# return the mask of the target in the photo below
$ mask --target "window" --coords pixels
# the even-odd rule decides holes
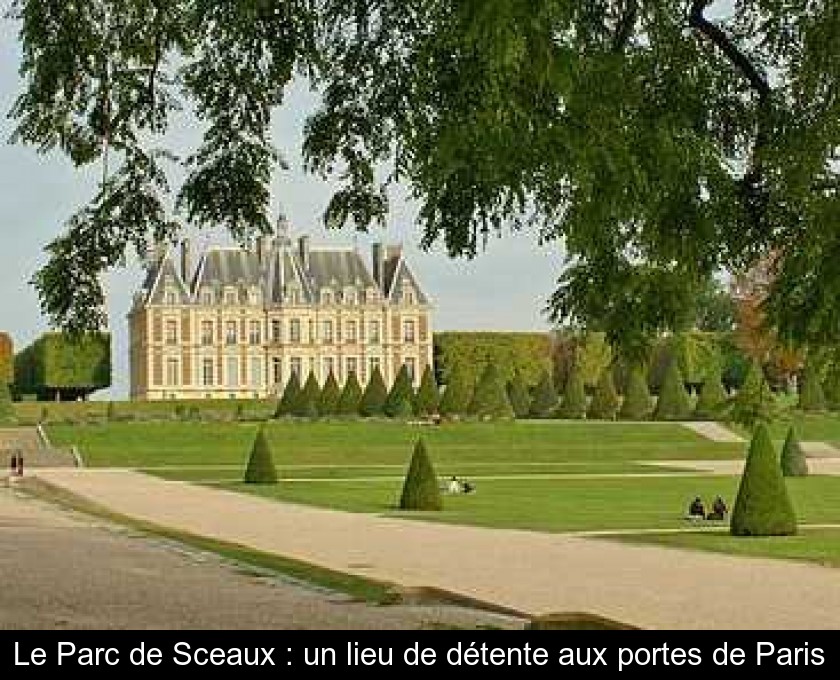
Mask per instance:
[[[380,368],[380,359],[377,357],[371,357],[369,361],[370,373],[372,377],[373,373]]]
[[[357,371],[357,359],[354,357],[348,357],[346,360],[346,370],[348,378],[351,374],[355,374]]]
[[[416,360],[413,358],[406,358],[404,364],[406,368],[412,383],[413,384],[415,380],[416,372]]]
[[[235,357],[227,357],[227,388],[236,388],[239,384],[239,360]]]
[[[224,296],[224,301],[226,305],[237,305],[237,294],[235,290],[226,290]]]
[[[208,289],[204,289],[201,294],[201,301],[203,305],[209,306],[214,304],[214,296],[213,291]]]
[[[301,325],[299,319],[292,319],[290,323],[290,327],[289,331],[290,337],[290,341],[294,343],[299,343],[301,340]]]
[[[165,293],[165,305],[177,305],[178,301],[177,293],[173,290],[167,290]]]
[[[236,321],[227,321],[225,325],[226,332],[225,336],[227,345],[235,345],[237,342],[237,325],[238,325]]]
[[[213,321],[201,321],[201,345],[208,346],[213,344]]]
[[[404,304],[409,305],[414,305],[416,302],[416,296],[414,290],[409,286],[402,288],[402,300]]]
[[[278,343],[281,341],[281,321],[276,319],[271,321],[271,338],[273,342]]]
[[[405,342],[413,343],[415,340],[415,324],[413,320],[406,320],[403,324],[403,338]]]
[[[325,343],[330,344],[333,342],[333,323],[330,319],[323,322],[322,330],[323,328],[323,334],[322,338]]]
[[[372,343],[380,343],[380,325],[378,321],[371,321],[369,327],[369,341]]]
[[[356,342],[357,338],[357,325],[355,321],[347,321],[345,329],[345,337],[346,341],[351,343]]]
[[[282,385],[282,359],[278,357],[274,357],[272,360],[272,381],[275,386],[279,386]]]
[[[202,384],[205,386],[213,386],[214,382],[214,360],[211,358],[205,358],[202,362]]]
[[[165,336],[166,344],[171,345],[176,345],[178,341],[177,326],[177,320],[166,320],[165,325]]]
[[[376,288],[368,288],[366,295],[366,303],[371,304],[376,303],[379,299],[379,294]]]
[[[262,360],[258,357],[251,357],[251,385],[254,387],[260,387],[262,384]]]
[[[302,376],[302,362],[301,358],[297,357],[292,357],[290,361],[290,370],[291,374],[296,375],[299,381]]]
[[[292,305],[296,305],[300,304],[300,291],[296,288],[292,288],[287,292],[286,299],[288,303]]]
[[[171,358],[167,360],[167,370],[166,374],[167,380],[167,385],[172,386],[178,385],[179,361]]]
[[[358,305],[358,298],[357,291],[352,288],[347,288],[344,292],[344,300],[345,304],[350,305]]]
[[[255,306],[261,304],[261,294],[259,290],[253,287],[249,292],[249,303]]]
[[[249,321],[249,344],[253,345],[257,345],[261,344],[261,321]]]
[[[333,296],[332,291],[326,289],[321,291],[321,304],[325,305],[329,305],[333,303]]]
[[[323,375],[325,379],[331,374],[335,375],[334,366],[335,368],[334,360],[331,356],[323,360]]]

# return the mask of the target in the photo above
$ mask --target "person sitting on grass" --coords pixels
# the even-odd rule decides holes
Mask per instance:
[[[728,510],[726,504],[721,496],[717,496],[714,501],[712,508],[712,512],[709,513],[706,518],[708,520],[724,520]]]
[[[474,485],[472,484],[468,481],[464,481],[461,486],[463,494],[468,494],[474,491],[475,489]]]
[[[702,501],[699,496],[694,499],[690,505],[689,509],[688,514],[689,519],[704,519],[706,516],[705,509]]]
[[[448,489],[449,493],[456,494],[461,492],[461,484],[456,476],[452,476],[449,484]]]

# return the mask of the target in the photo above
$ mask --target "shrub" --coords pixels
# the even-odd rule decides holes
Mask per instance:
[[[438,386],[435,380],[433,371],[431,367],[427,365],[422,376],[421,383],[416,395],[414,402],[414,411],[419,416],[429,416],[437,412],[440,397]]]
[[[14,352],[12,339],[6,332],[0,332],[0,382],[7,384],[11,384],[15,381],[14,376]]]
[[[117,418],[117,416],[115,404],[111,401],[109,401],[106,408],[106,419],[109,421],[115,421]]]
[[[292,374],[286,385],[282,396],[277,406],[274,417],[277,418],[293,414],[300,395],[301,389],[299,378],[297,372]]]
[[[764,377],[763,369],[758,362],[754,361],[748,370],[744,383],[731,403],[729,417],[733,422],[741,424],[747,427],[751,427],[760,422],[769,422],[777,416],[777,408],[775,399]]]
[[[318,407],[321,391],[320,387],[316,378],[314,372],[310,372],[304,387],[299,394],[292,414],[298,417],[315,418],[318,416]]]
[[[568,377],[561,404],[558,412],[559,418],[570,419],[580,419],[584,417],[587,405],[585,389],[583,377],[580,369],[577,364],[572,367]]]
[[[667,371],[662,385],[653,416],[657,420],[685,420],[690,416],[691,408],[689,397],[685,389],[682,376],[677,361],[672,360]]]
[[[781,468],[783,476],[789,477],[798,476],[807,476],[809,472],[806,456],[801,446],[794,427],[790,426],[781,455]]]
[[[613,381],[611,369],[607,368],[602,373],[599,379],[591,402],[587,414],[587,418],[605,420],[614,420],[619,406],[619,402]]]
[[[317,407],[318,415],[325,416],[335,415],[338,410],[338,403],[341,396],[337,382],[331,370],[319,396]]]
[[[823,387],[823,391],[825,398],[827,407],[835,411],[840,410],[840,361],[835,360],[829,368]]]
[[[362,416],[369,417],[382,415],[384,407],[388,394],[387,390],[378,367],[377,366],[372,373],[363,394],[360,402],[359,411]]]
[[[548,371],[544,371],[534,390],[533,397],[530,404],[528,415],[532,418],[548,418],[552,416],[557,406],[557,396],[550,373]]]
[[[3,381],[0,381],[0,423],[11,423],[15,421],[15,415],[8,384]]]
[[[728,396],[717,374],[709,376],[703,383],[697,403],[695,407],[694,416],[699,419],[712,420],[720,418],[724,411],[727,403]]]
[[[651,399],[647,381],[641,368],[635,365],[630,371],[627,381],[624,397],[619,414],[620,418],[626,420],[646,420],[651,414]]]
[[[245,472],[244,477],[244,483],[265,484],[273,484],[278,482],[278,476],[273,460],[271,449],[263,428],[260,428],[255,439]]]
[[[488,364],[484,371],[475,391],[469,407],[469,413],[484,418],[513,418],[514,414],[508,398],[505,386],[497,370],[494,365]]]
[[[456,365],[450,374],[446,389],[440,402],[439,410],[442,415],[450,416],[453,415],[461,415],[467,413],[470,404],[472,400],[473,390],[465,374],[461,369],[459,365]]]
[[[240,421],[245,420],[246,417],[245,412],[245,407],[241,404],[237,404],[235,412],[235,420]]]
[[[756,427],[749,449],[730,523],[730,534],[737,536],[771,536],[795,534],[797,529],[795,514],[789,498],[779,462],[773,448],[767,428],[764,423],[759,423]]]
[[[389,392],[384,405],[383,410],[386,415],[391,418],[402,417],[411,417],[413,414],[413,408],[414,392],[411,379],[407,368],[404,364],[399,371]]]
[[[408,472],[405,479],[399,505],[400,510],[422,510],[437,511],[442,510],[443,504],[438,482],[434,469],[428,455],[424,442],[421,438],[415,446]]]
[[[809,361],[805,367],[804,374],[800,385],[798,406],[801,410],[809,412],[822,411],[826,410],[826,400],[823,392],[818,373],[812,362]]]
[[[530,397],[528,392],[528,388],[519,371],[516,371],[512,379],[507,383],[506,390],[507,394],[513,413],[516,418],[526,418],[530,409]]]
[[[336,410],[339,415],[358,415],[362,395],[362,391],[357,378],[355,372],[351,372],[347,379],[340,395]]]

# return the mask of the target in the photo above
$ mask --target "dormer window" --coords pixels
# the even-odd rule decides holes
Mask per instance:
[[[224,292],[224,303],[227,305],[236,305],[238,301],[237,298],[237,294],[236,290],[229,289]]]
[[[368,288],[366,294],[366,302],[371,304],[379,301],[379,291],[375,288]]]
[[[343,300],[345,304],[350,305],[358,305],[358,299],[357,292],[355,288],[346,288],[344,291]]]
[[[404,286],[402,290],[402,300],[403,304],[410,305],[416,304],[416,296],[415,292],[413,288],[409,286]]]
[[[295,287],[289,289],[286,293],[286,302],[292,305],[296,305],[300,304],[300,291]]]
[[[249,304],[256,306],[261,304],[261,295],[260,290],[256,288],[252,288],[249,292]]]
[[[333,294],[331,290],[327,289],[323,289],[321,292],[321,305],[329,305],[333,303]]]
[[[214,292],[210,289],[203,289],[201,293],[201,301],[202,305],[210,306],[214,304]]]
[[[166,305],[176,305],[178,302],[178,297],[176,291],[172,289],[166,289],[164,297]]]

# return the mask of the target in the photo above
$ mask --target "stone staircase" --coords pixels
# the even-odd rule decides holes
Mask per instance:
[[[37,427],[15,427],[13,428],[0,428],[0,473],[7,469],[14,454],[23,455],[24,461],[24,469],[35,467],[74,467],[78,465],[77,457],[72,449],[52,447],[42,437]]]

